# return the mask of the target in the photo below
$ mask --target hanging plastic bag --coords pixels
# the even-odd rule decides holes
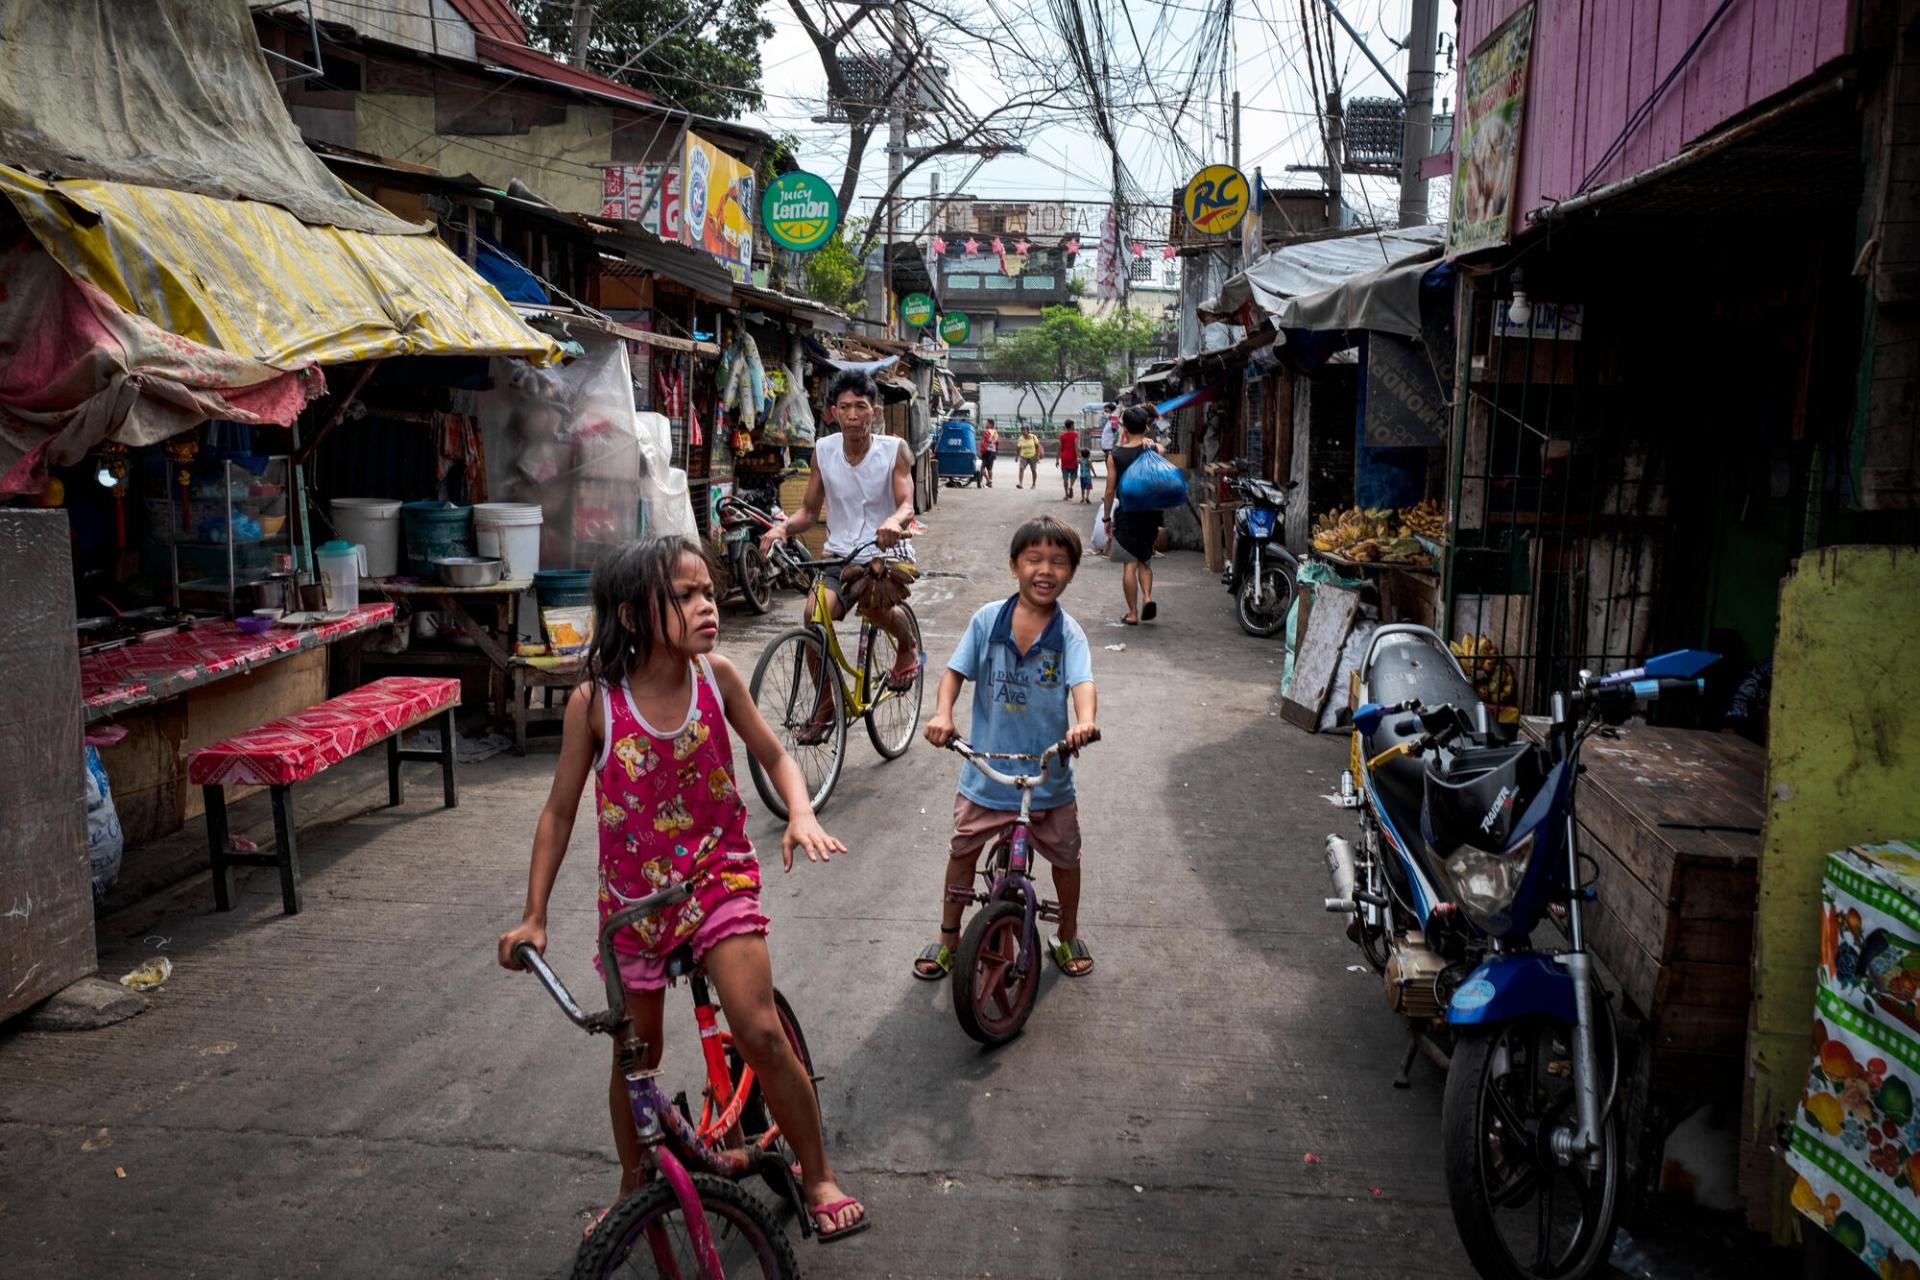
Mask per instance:
[[[95,902],[100,901],[119,875],[124,847],[123,833],[112,798],[108,777],[98,750],[93,745],[86,745],[85,750],[85,806],[92,891]]]
[[[1160,511],[1183,505],[1188,501],[1188,487],[1184,473],[1156,451],[1146,450],[1128,467],[1119,484],[1118,493],[1128,511]]]
[[[1105,520],[1101,516],[1096,507],[1090,538],[1092,549],[1095,554],[1105,554],[1108,548],[1109,536]]]

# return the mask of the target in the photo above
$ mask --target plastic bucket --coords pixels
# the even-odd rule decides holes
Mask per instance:
[[[336,498],[328,505],[337,536],[342,540],[365,546],[368,578],[391,577],[399,572],[400,520],[402,501],[378,498]]]
[[[479,556],[499,556],[505,563],[504,577],[517,580],[530,578],[539,571],[542,509],[537,503],[477,503],[473,509],[474,536]]]
[[[534,573],[534,587],[540,607],[570,607],[591,605],[591,570],[545,570]]]
[[[547,642],[557,654],[568,655],[584,652],[591,642],[592,630],[591,570],[546,570],[534,574],[534,589]]]
[[[474,556],[471,532],[471,507],[435,502],[405,503],[402,510],[408,573],[421,578],[434,578],[435,571],[432,561],[437,558]]]

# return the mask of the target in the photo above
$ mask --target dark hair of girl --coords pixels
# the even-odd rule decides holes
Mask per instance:
[[[1127,408],[1121,415],[1121,424],[1124,430],[1133,435],[1145,434],[1152,420],[1152,412],[1142,405],[1135,405]]]
[[[842,395],[850,392],[877,405],[881,399],[875,380],[866,372],[856,369],[848,369],[838,372],[829,385],[826,403],[830,406],[836,405]]]
[[[674,619],[684,616],[673,587],[676,573],[685,556],[698,557],[712,572],[714,563],[704,544],[681,536],[664,536],[634,542],[604,558],[595,569],[590,583],[594,613],[593,638],[587,666],[590,678],[613,686],[646,666]],[[621,616],[621,605],[629,605],[637,627],[628,628]]]

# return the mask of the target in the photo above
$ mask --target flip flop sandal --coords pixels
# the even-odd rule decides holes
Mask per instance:
[[[940,981],[950,974],[954,960],[952,949],[944,944],[926,946],[915,959],[912,970],[914,977],[924,981]],[[928,971],[921,968],[922,963],[935,965],[935,971]],[[959,930],[950,931],[957,934]]]
[[[1051,957],[1064,975],[1075,978],[1083,977],[1091,973],[1093,968],[1093,958],[1087,944],[1080,938],[1064,941],[1055,936],[1050,949]],[[1086,961],[1086,967],[1077,970],[1069,966],[1080,961]]]
[[[1157,603],[1152,601],[1148,601],[1141,607],[1140,618],[1143,622],[1154,620],[1157,616]]]
[[[1130,626],[1135,626],[1139,625],[1139,618],[1127,618],[1123,617],[1120,621],[1123,625]]]
[[[902,693],[909,692],[923,670],[925,658],[923,653],[916,660],[910,669],[903,673],[889,672],[885,681],[885,688],[891,692]]]
[[[865,1208],[857,1198],[849,1196],[836,1201],[807,1208],[808,1217],[815,1222],[815,1239],[822,1245],[834,1243],[868,1229],[872,1223],[870,1217],[864,1215],[853,1223],[835,1229],[830,1226],[833,1219],[848,1206],[859,1205]],[[821,1218],[826,1218],[828,1225],[820,1225]]]
[[[833,717],[830,710],[794,732],[794,743],[798,746],[806,746],[819,745],[827,741],[833,729]]]

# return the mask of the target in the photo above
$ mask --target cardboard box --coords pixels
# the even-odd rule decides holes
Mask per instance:
[[[1202,537],[1202,549],[1207,572],[1218,574],[1224,571],[1232,544],[1234,515],[1237,508],[1209,503],[1201,503],[1198,508]]]

